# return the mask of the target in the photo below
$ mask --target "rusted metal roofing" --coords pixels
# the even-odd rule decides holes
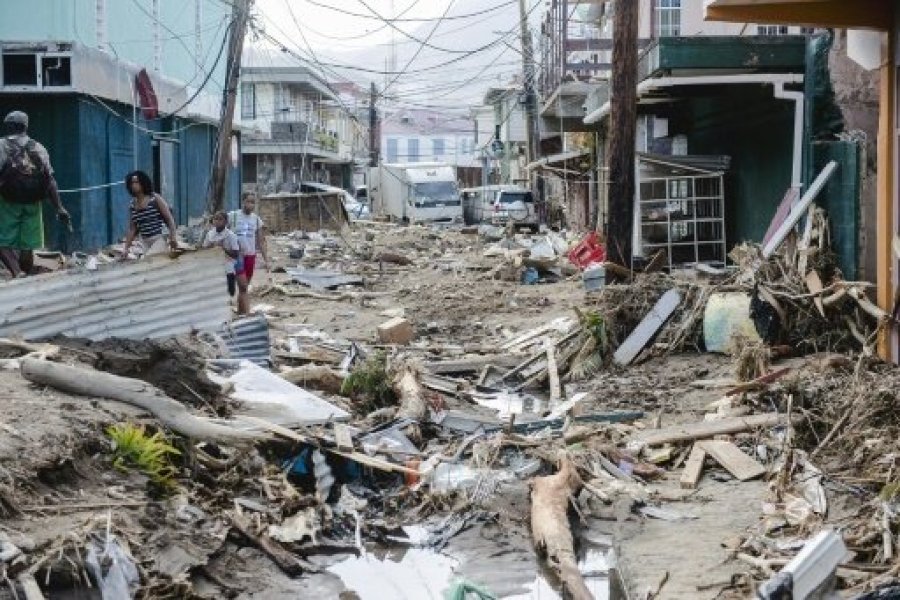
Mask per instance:
[[[0,284],[0,336],[17,336],[27,340],[43,339],[59,334],[96,340],[114,337],[138,339],[163,337],[187,333],[193,330],[213,331],[229,320],[231,313],[227,293],[221,251],[211,250],[184,254],[176,260],[161,256],[132,263],[103,265],[97,270],[68,270]]]

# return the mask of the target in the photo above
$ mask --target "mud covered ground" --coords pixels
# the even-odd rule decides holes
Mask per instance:
[[[555,579],[543,570],[530,544],[527,481],[502,482],[482,503],[493,516],[464,529],[438,552],[411,549],[392,538],[405,536],[399,526],[440,522],[447,514],[466,513],[453,500],[421,501],[394,484],[382,499],[370,499],[383,523],[365,523],[369,554],[361,564],[353,547],[353,520],[334,517],[343,542],[327,551],[310,548],[304,575],[290,577],[256,546],[234,532],[224,511],[233,509],[237,498],[256,497],[283,504],[292,500],[279,457],[291,453],[290,443],[261,451],[207,449],[225,465],[213,470],[180,443],[179,491],[162,499],[143,475],[114,466],[106,426],[124,422],[155,424],[148,415],[111,401],[70,396],[26,383],[15,370],[0,370],[0,530],[27,552],[47,561],[35,578],[50,585],[52,598],[94,598],[96,590],[73,591],[72,576],[58,559],[68,552],[84,552],[88,532],[111,526],[129,546],[147,582],[139,594],[145,598],[379,598],[438,597],[454,578],[463,577],[507,598],[557,598]],[[401,310],[418,332],[410,352],[425,360],[458,358],[473,350],[498,347],[504,340],[560,317],[575,317],[574,308],[589,304],[578,277],[529,286],[496,278],[497,258],[483,256],[489,244],[476,234],[373,224],[323,239],[272,238],[273,273],[260,272],[253,287],[253,303],[268,314],[276,357],[289,352],[288,335],[303,329],[377,348],[376,326]],[[766,491],[765,484],[721,481],[699,491],[681,491],[676,470],[648,487],[672,510],[693,516],[693,520],[674,522],[640,516],[629,499],[609,505],[587,500],[588,512],[576,520],[581,549],[615,547],[630,592],[644,594],[666,579],[661,598],[743,597],[747,587],[727,591],[747,567],[730,559],[721,542],[753,526]],[[607,367],[585,381],[563,381],[564,396],[586,391],[584,411],[636,410],[645,412],[644,427],[701,420],[708,404],[721,398],[722,391],[701,382],[734,378],[732,360],[707,353],[654,358],[626,369]],[[201,372],[202,359],[217,350],[207,342],[188,339],[153,342],[51,340],[62,347],[60,360],[149,381],[201,413],[227,414],[227,404]],[[304,266],[361,275],[364,285],[335,292],[304,290],[292,284],[283,267]],[[400,265],[379,258],[386,252],[402,255],[410,264]],[[597,598],[609,592],[606,581],[596,581]],[[0,584],[0,599],[13,598],[9,588]],[[303,260],[289,258],[300,246],[305,250]],[[349,401],[321,393],[342,406]],[[279,292],[284,289],[303,292],[301,297]],[[404,597],[403,586],[418,592]],[[291,362],[277,357],[277,367]]]

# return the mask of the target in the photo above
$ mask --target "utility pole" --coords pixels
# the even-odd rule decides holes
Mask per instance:
[[[249,21],[249,16],[252,0],[234,0],[232,15],[233,25],[231,29],[227,59],[224,105],[223,115],[220,123],[213,174],[210,187],[210,196],[208,205],[213,212],[223,210],[228,166],[231,155],[231,140],[237,92],[239,81],[242,49]]]
[[[614,21],[610,108],[610,136],[608,166],[609,170],[607,246],[607,253],[611,260],[625,267],[631,266],[635,184],[635,146],[637,101],[636,90],[637,66],[638,2],[631,0],[618,0],[614,7]]]
[[[376,104],[377,92],[375,83],[372,81],[370,89],[369,116],[369,166],[374,167],[378,166],[379,154],[378,117],[377,116]]]
[[[537,100],[534,88],[534,66],[532,40],[528,22],[528,17],[526,9],[526,0],[519,0],[520,26],[520,31],[522,50],[526,121],[526,151],[527,163],[532,163],[538,158],[540,141],[538,135],[536,106]]]

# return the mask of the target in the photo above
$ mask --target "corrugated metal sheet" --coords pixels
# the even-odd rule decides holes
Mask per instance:
[[[230,318],[230,308],[226,288],[221,251],[211,250],[186,254],[175,260],[162,256],[133,263],[106,265],[95,271],[66,271],[8,282],[0,286],[0,336],[20,336],[27,340],[41,339],[59,334],[96,340],[114,337],[138,339],[163,337],[187,333],[193,330],[213,331]]]
[[[219,331],[232,359],[245,359],[262,366],[269,366],[271,362],[271,357],[269,327],[268,321],[265,316],[260,314],[224,324]]]

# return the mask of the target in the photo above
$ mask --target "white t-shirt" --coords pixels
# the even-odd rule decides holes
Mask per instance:
[[[240,252],[240,243],[235,233],[226,227],[220,232],[213,228],[208,231],[204,240],[203,247],[207,248],[215,246],[219,246],[226,250],[238,251],[239,255],[237,259],[232,258],[226,255],[224,268],[227,275],[235,272],[235,263],[243,258]]]
[[[255,212],[248,215],[242,210],[238,210],[229,212],[229,226],[236,234],[241,244],[241,249],[243,254],[249,256],[254,256],[257,252],[257,243],[256,236],[259,229],[263,227],[263,223],[261,219]]]

